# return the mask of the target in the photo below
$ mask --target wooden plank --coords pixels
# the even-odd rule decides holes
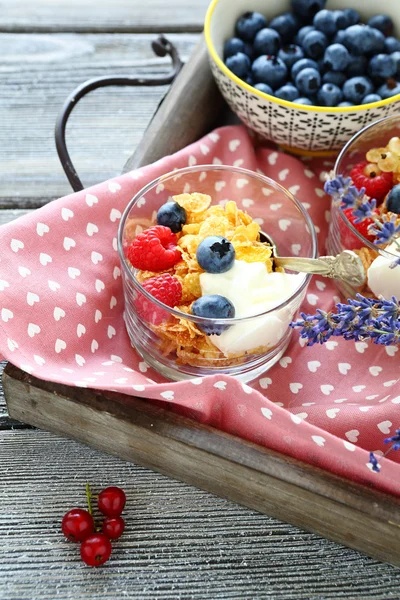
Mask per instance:
[[[311,599],[384,600],[396,598],[400,580],[400,571],[331,542],[171,479],[57,436],[37,431],[0,432],[1,457],[0,532],[1,597],[8,600],[93,600],[104,596],[134,600],[231,600],[238,599],[307,600]],[[80,562],[78,548],[62,539],[60,524],[63,514],[73,506],[84,506],[84,485],[89,479],[97,492],[105,485],[122,485],[127,495],[126,530],[122,538],[115,543],[112,558],[106,567],[91,571]]]
[[[358,485],[306,464],[177,415],[142,400],[122,395],[57,385],[39,380],[8,365],[2,377],[10,416],[38,427],[64,434],[99,449],[182,480],[251,508],[291,523],[400,567],[400,501],[394,497]]]
[[[171,0],[167,2],[163,0],[147,0],[145,7],[142,3],[129,0],[115,0],[111,3],[107,0],[57,0],[56,4],[53,0],[1,0],[0,5],[0,31],[21,32],[43,31],[50,32],[70,31],[75,32],[140,32],[201,31],[209,0]]]
[[[14,35],[0,34],[0,43],[3,47],[0,77],[1,100],[0,123],[0,208],[37,207],[52,199],[70,193],[71,189],[60,166],[54,147],[54,126],[57,115],[65,99],[77,85],[92,77],[119,74],[160,74],[168,72],[170,65],[169,59],[155,57],[150,48],[154,35]],[[133,152],[165,91],[165,87],[138,87],[120,88],[112,87],[95,91],[82,100],[71,117],[67,132],[67,139],[72,159],[86,187],[121,173],[125,161]],[[198,40],[196,35],[170,35],[172,42],[176,44],[185,60]]]

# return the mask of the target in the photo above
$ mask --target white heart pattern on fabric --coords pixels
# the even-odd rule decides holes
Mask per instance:
[[[77,292],[76,295],[76,301],[78,305],[78,306],[82,306],[85,302],[86,304],[86,296],[83,294],[79,292]]]
[[[116,335],[116,331],[114,327],[110,325],[109,325],[107,330],[107,334],[109,339],[112,339],[113,336]]]
[[[313,361],[309,361],[307,364],[308,368],[310,372],[315,373],[317,370],[321,365],[321,364],[319,361],[315,360]]]
[[[313,434],[312,439],[318,446],[323,447],[326,441],[322,436],[314,436]]]
[[[287,368],[288,365],[292,363],[292,358],[288,356],[283,356],[279,361],[280,366],[284,368]]]
[[[249,198],[246,198],[242,200],[242,204],[244,208],[248,208],[252,206],[254,203],[254,201],[253,200]]]
[[[239,139],[234,139],[229,142],[229,150],[232,152],[236,151],[238,147],[239,147],[241,143]]]
[[[19,274],[24,278],[29,275],[31,274],[31,272],[28,268],[21,266],[19,266],[18,269]]]
[[[289,169],[287,168],[286,168],[279,172],[278,177],[280,181],[284,181],[289,173]]]
[[[352,388],[354,392],[360,392],[365,389],[366,386],[364,385],[355,385],[357,386],[353,386]]]
[[[330,395],[330,393],[334,390],[334,386],[333,386],[329,384],[324,384],[319,387],[324,395]],[[336,410],[340,410],[338,409],[333,409]]]
[[[367,343],[358,341],[358,342],[355,343],[355,347],[357,351],[358,352],[362,354],[363,354],[366,349],[368,348],[368,344]]]
[[[320,280],[316,280],[316,286],[318,290],[323,291],[326,287],[326,283]]]
[[[40,253],[39,259],[40,263],[44,266],[48,265],[47,264],[52,262],[52,257],[46,253]]]
[[[90,207],[94,206],[93,205],[98,203],[98,198],[95,196],[91,194],[87,194],[85,198],[86,204]]]
[[[338,342],[332,340],[328,340],[324,345],[326,349],[330,350],[334,350],[338,345]]]
[[[17,342],[9,338],[7,338],[7,343],[8,347],[10,350],[12,352],[17,349],[19,347]]]
[[[261,407],[261,412],[263,415],[265,417],[270,420],[271,420],[272,416],[272,412],[269,408],[265,407]]]
[[[114,223],[115,222],[120,219],[122,215],[120,211],[115,208],[112,208],[110,214],[110,221]]]
[[[292,244],[291,249],[294,255],[297,256],[300,254],[301,249],[301,245],[299,244]]]
[[[308,293],[310,294],[307,294],[307,301],[308,301],[310,305],[314,306],[318,303],[319,299],[320,298],[316,295],[312,293]]]
[[[27,329],[29,337],[34,337],[35,335],[40,333],[41,329],[38,325],[33,323],[29,323],[28,325],[28,329]]]
[[[288,219],[280,219],[278,223],[279,227],[282,231],[286,231],[291,224],[291,221]]]
[[[278,156],[278,153],[276,152],[272,152],[268,157],[268,163],[273,166],[274,165],[276,164]]]
[[[326,414],[328,417],[328,418],[332,419],[336,418],[336,416],[340,411],[340,409],[338,408],[332,408],[327,410],[326,409]]]
[[[288,190],[292,195],[296,195],[299,191],[300,190],[300,186],[298,185],[294,185],[290,187],[289,186]]]
[[[98,233],[99,229],[98,229],[97,225],[94,224],[90,222],[87,225],[86,229],[87,235],[92,236],[96,233]]]
[[[95,288],[98,293],[99,293],[106,288],[104,282],[98,279],[96,279],[95,284]]]
[[[75,359],[76,363],[80,366],[82,366],[84,365],[86,361],[85,360],[81,355],[75,354]]]
[[[121,189],[121,185],[117,182],[116,181],[112,181],[108,183],[108,188],[111,193],[115,193]]]
[[[344,440],[343,443],[344,447],[348,450],[350,451],[354,451],[356,450],[356,446],[355,446],[351,443]]]
[[[167,400],[171,401],[174,400],[174,392],[172,391],[165,391],[160,393],[160,396]]]
[[[110,300],[110,309],[114,308],[117,304],[117,300],[113,295]]]
[[[54,292],[59,290],[61,286],[58,283],[51,280],[48,280],[48,285],[50,289],[50,290],[54,291]]]
[[[96,251],[92,251],[91,256],[91,260],[94,265],[96,265],[103,260],[103,256],[98,252]]]
[[[74,215],[73,211],[66,207],[63,207],[61,211],[61,215],[63,220],[66,221],[70,220],[69,219],[74,217]]]
[[[249,183],[248,179],[240,178],[236,180],[236,186],[240,189],[241,189]]]
[[[24,243],[21,241],[17,239],[12,239],[10,243],[10,246],[13,251],[13,252],[17,253],[19,250],[24,248]]]
[[[94,353],[95,353],[98,348],[99,348],[99,344],[98,344],[97,340],[93,339],[91,343],[91,352]]]
[[[264,377],[259,380],[260,387],[263,389],[268,389],[268,386],[272,384],[272,380],[268,377]]]
[[[63,246],[66,251],[68,251],[72,248],[76,246],[76,242],[72,238],[66,237],[65,237],[63,242]]]
[[[378,376],[381,371],[382,371],[382,367],[374,365],[369,367],[369,371],[372,376]]]
[[[388,355],[388,356],[393,357],[398,351],[398,347],[396,346],[391,345],[389,346],[385,346],[385,350]]]
[[[280,203],[274,203],[276,204],[271,204],[269,208],[273,211],[275,211],[279,210],[282,206],[282,204]]]
[[[36,303],[40,301],[40,300],[39,296],[36,293],[30,292],[27,293],[27,298],[26,300],[29,306],[33,306]]]
[[[71,279],[75,279],[76,277],[80,276],[81,273],[80,270],[74,267],[68,267],[68,274]]]
[[[84,325],[79,323],[77,327],[77,335],[79,338],[86,333],[86,329]]]
[[[64,340],[58,339],[57,338],[55,345],[55,351],[56,353],[60,353],[61,351],[66,349],[66,343]]]
[[[346,375],[351,368],[351,365],[348,363],[338,363],[338,369],[341,374]]]
[[[350,442],[356,442],[358,441],[358,437],[360,433],[359,431],[354,429],[355,430],[351,430],[345,433],[345,435]]]
[[[43,358],[39,356],[34,354],[33,357],[34,361],[40,366],[42,366],[47,362]]]
[[[58,321],[66,315],[65,311],[63,309],[59,307],[55,307],[53,313],[54,318],[57,322]]]
[[[388,420],[387,420],[377,424],[378,429],[384,434],[388,434],[390,433],[390,429],[392,425],[392,422]]]
[[[292,383],[290,383],[289,387],[292,393],[296,394],[303,388],[303,384],[296,382]]]
[[[38,235],[42,237],[43,237],[44,234],[49,232],[50,230],[49,226],[46,224],[39,222],[38,222],[36,226],[36,230]]]
[[[220,390],[225,390],[227,386],[227,383],[224,381],[218,381],[214,384],[213,388],[214,387]]]
[[[95,323],[98,323],[102,318],[102,314],[100,310],[96,309],[95,314]]]
[[[224,181],[217,181],[214,186],[216,191],[219,192],[226,186],[226,182]]]
[[[12,319],[14,315],[12,311],[6,308],[2,308],[1,311],[1,317],[3,321],[3,322],[7,322],[11,319]]]

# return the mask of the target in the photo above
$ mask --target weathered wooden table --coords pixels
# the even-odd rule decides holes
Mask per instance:
[[[347,549],[162,476],[43,431],[32,429],[8,419],[0,388],[0,600],[94,600],[98,598],[163,599],[311,599],[399,599],[400,571]],[[70,191],[55,153],[53,131],[55,119],[65,97],[75,86],[91,77],[110,74],[161,73],[170,68],[165,59],[155,58],[149,46],[155,32],[167,32],[185,58],[190,54],[201,29],[207,0],[148,0],[144,3],[127,0],[5,0],[0,2],[0,223],[5,223]],[[161,88],[112,88],[93,92],[79,105],[66,132],[72,157],[86,186],[118,174],[140,139],[149,120],[165,90]],[[111,484],[121,484],[128,494],[127,529],[107,566],[96,570],[85,567],[78,557],[77,546],[63,541],[59,525],[65,510],[84,502],[84,483],[89,479],[96,488]]]

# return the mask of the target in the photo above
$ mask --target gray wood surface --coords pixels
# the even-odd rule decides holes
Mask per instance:
[[[301,530],[250,511],[189,486],[40,430],[11,430],[0,386],[0,422],[9,429],[0,431],[0,600],[96,600],[101,598],[142,600],[217,599],[314,599],[383,600],[399,598],[400,571]],[[25,207],[35,207],[70,191],[56,157],[53,138],[54,119],[64,99],[74,86],[95,75],[139,72],[166,72],[169,62],[152,56],[148,31],[199,31],[208,0],[148,0],[145,4],[129,0],[5,0],[0,2],[0,32],[29,31],[30,35],[0,33],[1,68],[0,73],[0,224],[17,217]],[[68,133],[71,154],[86,186],[118,173],[136,146],[165,89],[102,89],[85,99],[72,118]],[[99,487],[111,484],[121,484],[127,492],[127,531],[115,547],[113,558],[103,569],[89,570],[80,562],[76,546],[63,541],[59,528],[63,513],[74,505],[83,505],[83,485],[88,479]],[[186,56],[197,40],[197,35],[170,35]],[[92,32],[140,31],[144,35],[96,34]]]
[[[209,0],[152,0],[145,3],[135,0],[65,0],[1,0],[0,5],[0,30],[13,32],[50,31],[110,32],[175,31],[201,31]]]
[[[249,600],[338,599],[357,600],[398,598],[399,572],[395,569],[302,531],[165,477],[97,452],[74,442],[38,430],[2,432],[2,463],[6,464],[0,495],[0,536],[3,542],[0,546],[0,597],[9,600],[98,600],[102,597],[137,600],[190,600],[244,599]],[[72,506],[84,506],[84,484],[88,479],[97,490],[110,483],[122,485],[127,492],[126,533],[115,545],[114,555],[106,567],[91,571],[79,562],[77,546],[63,540],[59,530],[62,514]]]
[[[156,57],[151,49],[152,34],[135,35],[123,34],[77,35],[73,34],[33,35],[9,35],[0,33],[0,53],[2,65],[0,72],[1,105],[0,116],[0,136],[9,143],[0,145],[0,208],[36,207],[71,191],[57,157],[53,133],[56,117],[65,99],[76,86],[93,77],[118,74],[159,74],[169,72],[170,60]],[[146,126],[166,91],[166,87],[112,87],[97,90],[83,99],[72,115],[67,127],[67,141],[71,157],[85,186],[90,186],[120,173],[139,142]],[[183,58],[187,58],[199,38],[193,34],[178,35],[170,34],[169,39],[176,44]]]

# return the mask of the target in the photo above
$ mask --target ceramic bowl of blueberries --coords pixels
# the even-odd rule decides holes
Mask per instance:
[[[390,300],[393,296],[400,297],[400,266],[399,262],[400,240],[400,115],[384,118],[365,127],[348,142],[338,156],[332,175],[332,181],[325,185],[332,198],[330,226],[326,249],[329,254],[336,254],[344,250],[351,250],[358,254],[362,260],[367,275],[365,283],[361,288],[353,289],[336,280],[337,287],[348,298],[359,292],[366,296],[381,297]],[[372,201],[374,205],[373,210],[369,210]],[[361,209],[356,207],[362,203]]]
[[[283,354],[289,342],[292,330],[289,325],[296,316],[308,287],[310,275],[275,270],[271,257],[271,247],[260,240],[261,231],[267,233],[276,245],[281,255],[295,255],[311,258],[317,257],[316,233],[309,215],[291,193],[274,181],[258,173],[228,166],[206,165],[176,170],[148,184],[130,202],[121,219],[118,235],[118,244],[125,301],[124,320],[132,345],[148,364],[170,380],[180,380],[221,373],[229,374],[243,381],[250,381],[273,365]],[[276,207],[279,203],[279,216]]]
[[[212,71],[220,90],[230,107],[248,127],[287,150],[306,155],[324,155],[333,154],[364,126],[383,117],[400,112],[400,13],[398,0],[388,0],[381,6],[385,13],[379,15],[376,0],[352,0],[350,9],[347,0],[282,0],[278,3],[270,0],[212,0],[205,19],[205,35]]]

